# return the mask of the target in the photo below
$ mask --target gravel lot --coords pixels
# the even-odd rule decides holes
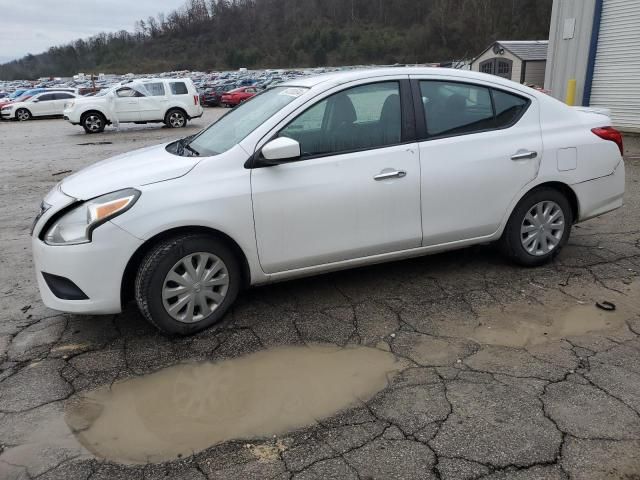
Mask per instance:
[[[492,245],[301,280],[246,291],[221,327],[186,339],[166,339],[145,323],[133,305],[116,317],[88,317],[60,314],[44,307],[39,299],[31,259],[29,227],[41,199],[66,173],[119,153],[194,133],[223,112],[208,108],[205,116],[180,132],[156,126],[126,126],[90,136],[61,119],[0,124],[0,253],[0,479],[294,479],[640,479],[640,208],[640,155],[627,155],[627,205],[615,213],[580,225],[555,264],[529,271],[507,264]],[[308,344],[356,345],[393,353],[405,368],[370,398],[314,420],[312,425],[258,438],[237,438],[167,463],[128,464],[97,458],[82,447],[68,428],[68,409],[88,392],[141,378],[160,369],[190,361],[221,361]],[[266,385],[264,396],[246,403],[246,411],[258,412],[274,393]],[[279,379],[291,392],[294,411],[306,407],[296,402],[296,375]],[[317,378],[328,386],[341,372],[328,366]],[[247,382],[251,369],[241,368],[227,382]],[[595,302],[612,301],[619,308],[611,313],[596,309]],[[234,431],[221,402],[212,411]],[[269,416],[289,416],[268,405]],[[99,416],[104,406],[97,404],[92,417]],[[134,433],[123,431],[129,445]]]

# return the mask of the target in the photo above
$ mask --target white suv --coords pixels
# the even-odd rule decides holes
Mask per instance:
[[[204,111],[200,104],[199,95],[194,85],[190,79],[140,79],[117,85],[95,96],[79,98],[67,104],[64,110],[64,118],[74,125],[82,125],[87,133],[101,133],[108,124],[162,122],[171,128],[178,128],[186,126],[188,120],[201,117]]]
[[[21,102],[16,102],[3,106],[1,112],[2,119],[12,119],[22,121],[29,120],[34,117],[51,117],[63,115],[64,105],[78,96],[68,91],[46,91],[37,94]]]

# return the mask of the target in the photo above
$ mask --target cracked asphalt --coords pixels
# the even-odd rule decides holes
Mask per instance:
[[[221,326],[189,338],[166,338],[145,323],[133,304],[118,316],[86,317],[58,313],[45,308],[39,299],[31,259],[29,228],[42,196],[65,174],[112,155],[193,133],[220,114],[220,109],[208,109],[204,118],[181,132],[152,126],[130,126],[91,136],[61,120],[0,123],[0,225],[0,479],[244,479],[501,479],[640,479],[640,192],[640,148],[631,148],[627,156],[627,195],[624,209],[576,227],[570,242],[554,263],[531,271],[508,264],[493,246],[480,246],[452,253],[375,266],[248,290]],[[84,392],[188,361],[223,361],[274,347],[317,344],[360,345],[390,351],[409,365],[372,398],[321,419],[312,427],[261,438],[237,439],[164,464],[127,465],[96,458],[78,444],[64,421],[65,404]],[[619,308],[613,313],[598,311],[595,302],[613,301]]]

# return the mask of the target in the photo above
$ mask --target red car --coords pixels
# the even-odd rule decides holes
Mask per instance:
[[[22,101],[26,100],[32,96],[29,95],[25,95],[27,96],[21,96],[11,99],[7,97],[2,99],[0,99],[0,109],[5,106],[10,104],[14,102]]]
[[[223,94],[221,98],[221,104],[224,106],[235,106],[251,98],[261,91],[255,87],[241,87],[230,91]]]

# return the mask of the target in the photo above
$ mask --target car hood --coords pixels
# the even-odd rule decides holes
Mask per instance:
[[[166,151],[167,143],[129,152],[94,164],[64,179],[60,186],[62,192],[77,199],[84,200],[125,188],[136,187],[173,179],[183,176],[193,169],[200,159],[196,157],[183,157],[174,155]]]

